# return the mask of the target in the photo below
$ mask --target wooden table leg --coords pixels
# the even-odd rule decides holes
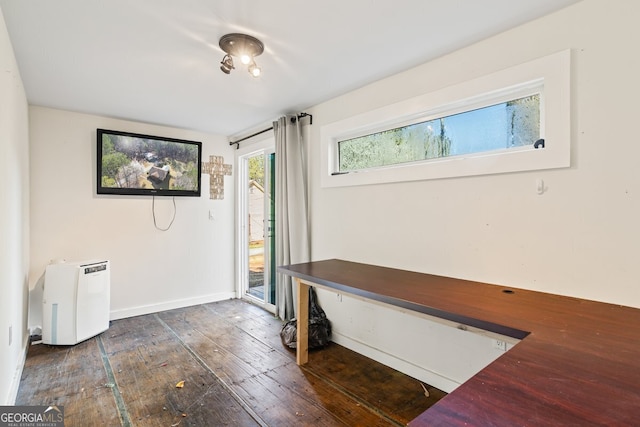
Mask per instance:
[[[308,361],[308,339],[309,297],[309,286],[296,277],[297,297],[297,304],[296,308],[297,312],[297,342],[296,361],[298,365],[305,365]]]

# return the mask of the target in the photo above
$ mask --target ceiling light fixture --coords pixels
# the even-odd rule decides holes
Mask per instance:
[[[258,56],[263,53],[264,49],[263,43],[254,37],[248,35],[236,33],[233,33],[222,36],[219,42],[219,46],[225,53],[220,69],[226,74],[230,74],[231,70],[235,68],[233,62],[233,57],[239,58],[241,63],[248,65],[248,72],[254,77],[260,76],[261,72],[261,68],[257,66],[254,57]]]
[[[221,63],[222,64],[220,68],[226,74],[230,74],[230,71],[235,68],[233,62],[231,55],[226,54]]]

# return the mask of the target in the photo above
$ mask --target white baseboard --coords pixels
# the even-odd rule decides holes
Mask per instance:
[[[331,337],[332,341],[347,348],[385,365],[427,384],[449,393],[457,388],[461,384],[453,380],[437,373],[404,360],[392,355],[369,346],[359,341],[344,335],[333,332]]]
[[[142,315],[154,313],[162,311],[191,306],[235,298],[235,292],[225,292],[223,293],[219,293],[190,298],[169,301],[161,303],[132,307],[115,310],[110,311],[110,320],[114,320]]]
[[[8,393],[6,399],[8,400],[2,405],[11,406],[15,405],[21,378],[25,363],[29,345],[30,341],[28,336],[24,336],[23,339],[24,344],[21,355],[12,380],[10,384]]]

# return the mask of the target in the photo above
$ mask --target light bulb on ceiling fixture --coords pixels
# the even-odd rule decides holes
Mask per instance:
[[[260,40],[248,35],[235,33],[225,35],[220,39],[219,44],[220,48],[226,53],[221,63],[221,69],[225,74],[229,74],[234,67],[232,57],[236,57],[243,64],[248,65],[248,72],[254,77],[259,77],[261,74],[261,68],[257,66],[254,57],[258,56],[264,52],[264,45]]]
[[[261,74],[261,68],[256,65],[255,61],[251,61],[251,63],[248,68],[248,72],[254,77],[259,77]]]

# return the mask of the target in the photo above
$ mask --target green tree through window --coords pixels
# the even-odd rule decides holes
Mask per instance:
[[[540,136],[540,95],[537,94],[482,108],[413,124],[338,142],[339,159],[339,171],[351,171],[393,165],[403,163],[497,150],[502,150],[520,146],[532,145]]]

